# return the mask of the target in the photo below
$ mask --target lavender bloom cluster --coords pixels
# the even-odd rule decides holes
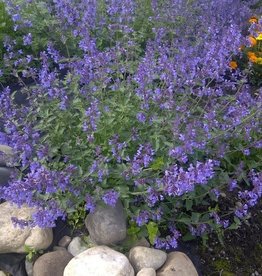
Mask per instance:
[[[253,170],[250,173],[250,177],[253,188],[252,190],[247,190],[241,191],[238,193],[238,197],[241,201],[238,205],[235,212],[236,216],[240,218],[246,217],[248,214],[248,209],[251,207],[255,206],[258,202],[262,195],[262,173],[260,172],[258,173]]]
[[[20,206],[25,203],[37,210],[30,223],[43,227],[54,226],[58,217],[64,218],[74,206],[83,206],[87,212],[94,212],[97,205],[101,203],[114,207],[119,200],[125,200],[129,220],[145,232],[150,222],[160,224],[153,244],[158,248],[175,248],[180,236],[185,234],[185,225],[188,232],[196,236],[212,231],[212,221],[220,228],[227,229],[232,221],[218,210],[208,209],[207,205],[223,200],[223,193],[233,193],[240,202],[235,209],[235,217],[245,218],[249,209],[258,203],[262,195],[261,180],[261,167],[254,153],[261,156],[262,126],[262,90],[249,84],[245,72],[229,66],[232,56],[239,53],[239,47],[247,40],[243,31],[253,10],[242,0],[210,0],[208,6],[205,0],[189,1],[175,0],[147,1],[146,12],[139,1],[100,0],[102,1],[78,0],[27,1],[5,0],[6,7],[12,19],[14,30],[19,33],[19,38],[5,37],[4,66],[0,72],[12,72],[12,77],[20,82],[23,87],[20,92],[25,96],[27,102],[24,106],[16,102],[16,92],[4,85],[0,95],[0,121],[4,123],[0,135],[0,144],[6,144],[14,149],[18,173],[0,191],[0,199],[11,201]],[[42,26],[35,19],[36,7],[38,16],[42,14],[52,30],[43,40],[45,44],[35,51],[40,39],[36,29]],[[248,177],[253,187],[248,189],[243,183]],[[27,78],[34,82],[31,88],[24,84]],[[161,229],[170,234],[163,239]],[[196,216],[200,204],[204,211]],[[209,203],[202,206],[201,200]],[[26,224],[13,219],[20,225]]]
[[[166,170],[163,179],[159,180],[160,184],[159,185],[163,187],[163,193],[169,196],[180,196],[186,193],[194,190],[196,184],[200,184],[202,185],[207,184],[208,180],[214,176],[214,161],[208,160],[205,164],[198,162],[195,167],[191,164],[186,172],[181,166],[180,168],[176,165],[172,166],[170,169]]]

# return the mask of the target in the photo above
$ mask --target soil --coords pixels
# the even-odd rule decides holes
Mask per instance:
[[[226,276],[258,276],[262,275],[262,200],[251,212],[251,216],[247,223],[243,222],[240,228],[236,230],[231,230],[225,231],[224,240],[224,246],[220,243],[215,235],[211,236],[208,241],[205,247],[200,240],[196,242],[196,253],[199,258],[196,264],[200,275],[207,276],[213,276],[217,275]]]

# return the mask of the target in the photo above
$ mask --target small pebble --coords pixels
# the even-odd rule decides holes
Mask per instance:
[[[66,248],[70,243],[72,239],[71,237],[67,236],[63,236],[58,243],[59,246],[64,247]]]

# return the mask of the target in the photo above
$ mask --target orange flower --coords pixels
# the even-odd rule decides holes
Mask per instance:
[[[257,40],[252,36],[248,36],[250,37],[248,38],[251,45],[251,46],[255,46],[257,44]]]
[[[251,23],[258,23],[258,18],[256,16],[252,16],[251,18],[250,16],[249,23],[253,24]]]
[[[256,55],[253,55],[249,57],[249,61],[253,63],[256,63],[258,58],[257,59]]]
[[[250,61],[254,63],[257,62],[257,57],[255,53],[250,51],[246,53],[248,54],[247,55],[249,59],[249,61]]]
[[[247,55],[249,58],[256,55],[255,54],[255,53],[250,51],[249,52],[248,50]]]
[[[229,64],[230,68],[235,70],[238,66],[236,61],[230,61]]]

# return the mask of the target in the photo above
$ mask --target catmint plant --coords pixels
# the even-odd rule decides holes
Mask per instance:
[[[262,138],[261,117],[262,91],[253,87],[248,81],[247,73],[234,65],[232,61],[245,37],[242,31],[252,12],[244,1],[211,1],[209,6],[203,0],[189,1],[146,1],[146,13],[138,1],[54,1],[10,1],[5,1],[16,30],[21,30],[22,48],[18,49],[16,41],[7,36],[5,44],[6,67],[22,83],[21,93],[26,97],[27,105],[21,105],[16,102],[16,92],[5,86],[0,95],[0,114],[4,129],[0,134],[0,143],[9,145],[14,149],[18,170],[6,186],[0,188],[0,198],[21,205],[26,204],[37,209],[29,224],[52,228],[58,218],[74,217],[74,212],[81,209],[86,214],[94,212],[99,204],[114,207],[120,199],[125,208],[129,224],[128,234],[136,237],[147,236],[154,247],[167,249],[176,247],[179,239],[187,240],[199,236],[205,237],[214,230],[221,237],[223,231],[236,228],[248,217],[249,209],[254,207],[261,197],[261,144]],[[38,24],[50,23],[55,32],[47,32],[44,43],[40,43],[34,20],[37,13],[43,17],[48,13],[47,21]],[[32,82],[32,86],[26,86],[24,81],[28,77]],[[13,221],[22,225],[26,222]]]

